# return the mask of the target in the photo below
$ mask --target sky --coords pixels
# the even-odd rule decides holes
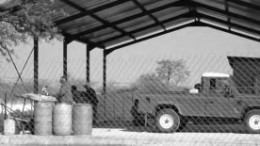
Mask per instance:
[[[237,56],[260,57],[260,44],[257,42],[205,27],[190,27],[161,36],[139,43],[119,49],[111,53],[107,59],[107,81],[116,83],[119,85],[129,85],[138,79],[143,74],[154,72],[156,67],[156,62],[163,59],[183,59],[186,63],[187,68],[190,72],[190,77],[182,85],[192,87],[195,83],[200,82],[201,75],[205,72],[216,72],[232,74],[232,70],[228,63],[227,56]],[[39,45],[39,79],[50,80],[53,84],[57,84],[59,78],[62,74],[62,58],[63,42],[55,40],[50,42],[41,41]],[[86,66],[86,45],[78,42],[71,42],[68,47],[68,68],[69,78],[74,79],[85,79],[86,74],[85,70]],[[103,71],[102,68],[102,63],[103,51],[97,48],[92,50],[90,56],[91,61],[90,64],[90,81],[101,84]],[[15,47],[16,56],[13,58],[19,71],[21,70],[33,46],[32,41],[27,44],[21,44]],[[18,76],[12,64],[7,62],[3,59],[1,59],[0,71],[0,78],[3,80],[16,80]],[[29,80],[33,78],[33,53],[22,75],[23,78]]]

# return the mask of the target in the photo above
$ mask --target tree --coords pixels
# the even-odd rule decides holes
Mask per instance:
[[[156,72],[158,76],[165,84],[169,86],[171,84],[169,83],[173,83],[176,86],[180,83],[185,81],[188,77],[190,73],[187,69],[185,64],[187,63],[181,59],[179,60],[162,60],[157,62],[158,65],[156,69]]]
[[[0,13],[0,51],[2,55],[6,57],[8,53],[13,54],[14,50],[11,47],[20,43],[26,43],[30,37],[35,37],[47,39],[51,39],[57,36],[58,32],[59,33],[53,22],[53,16],[59,14],[66,15],[61,10],[57,11],[57,10],[52,9],[53,3],[54,5],[54,0],[11,0],[11,3],[16,3],[15,7],[6,10]]]
[[[158,76],[154,73],[149,73],[147,74],[141,75],[133,86],[139,90],[142,91],[155,92],[160,91],[167,90],[167,88],[160,78],[158,78]]]

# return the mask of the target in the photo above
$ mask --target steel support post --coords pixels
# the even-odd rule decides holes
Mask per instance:
[[[68,43],[66,37],[63,42],[63,74],[67,79],[67,49]]]
[[[107,80],[106,82],[106,76],[107,62],[107,54],[104,48],[103,53],[103,94],[106,95],[106,84]]]
[[[39,80],[38,71],[38,62],[39,64],[38,59],[39,55],[38,57],[39,52],[38,51],[39,49],[38,38],[35,37],[34,40],[34,93],[38,93],[39,89],[38,80]]]
[[[88,43],[86,50],[86,82],[89,83],[90,81],[90,51],[94,49],[96,47],[92,45],[89,45]]]

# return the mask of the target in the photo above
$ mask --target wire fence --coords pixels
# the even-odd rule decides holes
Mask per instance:
[[[92,105],[94,115],[93,118],[93,128],[115,128],[130,129],[134,131],[144,131],[154,133],[184,132],[231,133],[240,133],[253,134],[260,133],[260,58],[252,57],[214,56],[208,59],[206,56],[194,56],[185,57],[168,57],[156,59],[147,58],[139,59],[118,59],[108,58],[108,64],[107,77],[108,77],[106,94],[103,92],[102,71],[102,63],[98,61],[91,63],[91,82],[86,84],[85,77],[85,60],[75,60],[70,63],[68,68],[69,72],[68,79],[69,86],[63,92],[70,92],[72,101],[71,104],[88,103]],[[9,70],[2,74],[0,82],[0,93],[2,106],[1,111],[1,131],[4,131],[3,125],[6,114],[12,117],[23,119],[29,119],[23,128],[28,132],[34,133],[35,127],[35,121],[30,119],[35,118],[35,103],[27,102],[16,96],[26,93],[33,92],[33,78],[24,78],[24,76],[31,76],[31,71],[23,76],[22,81],[17,78],[8,78],[3,75],[8,75],[11,71]],[[39,94],[46,94],[46,89],[48,94],[58,98],[61,86],[59,82],[60,74],[51,75],[52,73],[61,72],[61,63],[47,63],[40,69],[39,88]],[[64,97],[60,97],[60,102]],[[64,123],[68,119],[63,119]]]

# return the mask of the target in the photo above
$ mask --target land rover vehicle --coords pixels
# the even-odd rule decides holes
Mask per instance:
[[[221,119],[227,121],[233,120],[239,122],[240,120],[244,124],[248,131],[255,133],[260,133],[260,99],[259,95],[255,95],[243,94],[238,93],[233,85],[229,83],[228,77],[211,77],[206,80],[202,80],[202,84],[207,86],[201,89],[200,88],[198,93],[191,93],[187,92],[177,93],[168,92],[170,93],[147,94],[143,94],[144,99],[150,99],[142,105],[143,110],[147,113],[153,114],[156,125],[159,130],[163,132],[173,132],[182,129],[187,123],[191,119],[206,119],[209,121],[213,121],[217,119]],[[212,79],[215,83],[211,83]],[[220,86],[217,88],[215,87]]]

